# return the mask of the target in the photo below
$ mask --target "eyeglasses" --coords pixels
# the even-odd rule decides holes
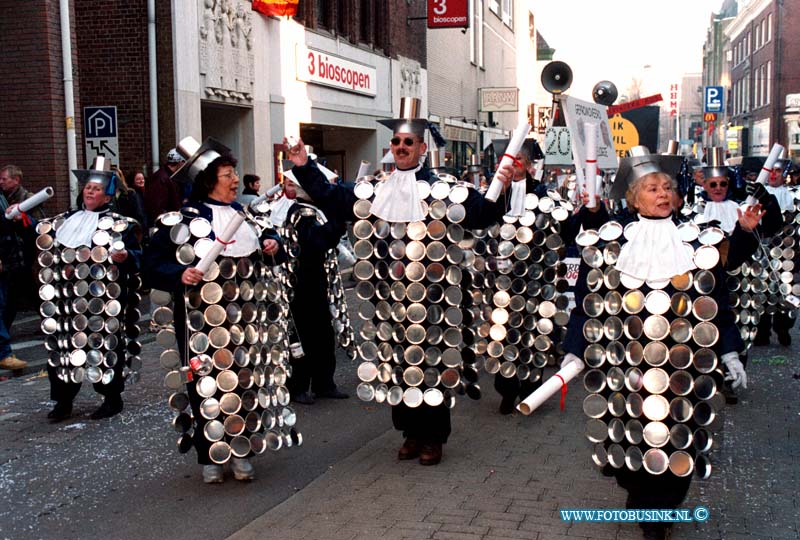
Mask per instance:
[[[709,182],[709,186],[711,189],[715,189],[719,186],[721,188],[727,188],[728,186],[728,182],[724,181],[718,183],[716,182]]]
[[[224,174],[220,174],[218,175],[218,179],[231,179],[235,177],[238,178],[238,174],[234,171],[232,171],[232,172]]]
[[[402,142],[406,146],[412,146],[418,141],[413,138],[409,137],[402,138],[398,137],[393,137],[390,141],[392,146],[398,146]]]

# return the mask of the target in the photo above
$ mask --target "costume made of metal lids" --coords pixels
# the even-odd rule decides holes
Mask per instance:
[[[156,307],[152,320],[161,327],[156,340],[165,348],[161,355],[161,365],[166,371],[165,384],[172,392],[169,402],[176,414],[173,424],[180,435],[178,445],[181,452],[191,449],[191,431],[200,432],[210,445],[208,458],[219,465],[234,457],[244,457],[299,444],[303,441],[295,428],[296,416],[290,404],[289,392],[285,385],[291,371],[288,360],[287,313],[288,297],[284,288],[258,250],[248,257],[219,256],[198,285],[187,287],[184,295],[186,336],[177,336],[172,326],[174,316],[170,306],[171,294],[153,289],[150,300]],[[181,265],[194,266],[213,244],[211,223],[190,206],[180,211],[160,215],[158,226],[169,230],[169,237],[175,246],[175,259]],[[193,386],[202,401],[195,417],[189,407],[187,385]],[[175,339],[186,340],[188,359],[182,361]],[[241,226],[252,226],[248,221]]]
[[[584,230],[578,237],[584,263],[590,267],[587,277],[588,293],[582,300],[581,308],[587,317],[581,330],[588,344],[583,359],[588,367],[583,379],[588,394],[582,406],[587,417],[586,436],[594,444],[593,459],[600,467],[609,464],[616,469],[643,470],[655,475],[669,472],[682,478],[695,472],[702,477],[710,475],[710,464],[707,457],[713,443],[712,430],[716,415],[723,403],[717,392],[722,382],[719,359],[713,348],[721,336],[715,322],[720,308],[711,295],[717,285],[714,269],[720,261],[718,247],[725,237],[721,230],[714,228],[702,230],[693,226],[679,230],[685,248],[693,257],[696,269],[659,282],[638,280],[619,272],[615,267],[615,260],[625,239],[622,224],[611,221],[596,230]]]
[[[358,281],[355,291],[360,300],[359,315],[363,321],[360,333],[362,340],[358,347],[361,363],[358,368],[359,384],[356,394],[364,401],[386,402],[392,405],[404,404],[413,408],[422,405],[453,407],[458,390],[463,387],[469,396],[475,398],[480,396],[475,358],[467,346],[475,340],[471,327],[472,314],[465,309],[473,300],[462,287],[469,281],[462,267],[465,253],[459,244],[464,238],[465,203],[472,187],[465,183],[417,181],[417,187],[423,208],[424,221],[390,223],[374,216],[370,209],[376,192],[387,185],[377,180],[364,180],[355,185],[356,202],[353,210],[357,220],[353,225],[355,254],[358,260],[353,268],[353,276]]]
[[[89,243],[75,247],[67,247],[58,240],[57,233],[71,213],[65,213],[38,223],[36,245],[39,251],[38,257],[42,322],[41,327],[45,336],[44,345],[48,352],[48,364],[55,369],[58,379],[68,383],[79,383],[85,380],[93,383],[110,384],[117,376],[136,382],[141,364],[141,350],[138,306],[141,298],[138,292],[142,283],[138,273],[126,271],[127,266],[111,261],[111,253],[127,249],[123,238],[139,225],[135,220],[107,211],[98,213],[95,230],[86,233]]]
[[[464,242],[466,271],[472,274],[474,319],[478,330],[473,348],[488,373],[535,382],[541,379],[544,366],[554,364],[563,353],[559,348],[569,319],[566,274],[567,268],[564,263],[565,247],[559,234],[561,222],[567,219],[573,209],[571,203],[562,199],[556,191],[550,191],[547,197],[540,198],[531,193],[526,195],[524,215],[520,216],[505,215],[504,222],[482,231],[476,231]]]
[[[355,359],[357,355],[354,332],[350,320],[340,272],[336,248],[332,248],[327,251],[324,266],[327,279],[328,299],[334,332],[339,344],[351,359]],[[301,208],[293,213],[280,231],[281,235],[285,240],[288,256],[287,269],[290,276],[295,270],[300,249],[297,226],[301,220],[310,219],[322,226],[327,220],[323,213],[316,207],[298,202]]]

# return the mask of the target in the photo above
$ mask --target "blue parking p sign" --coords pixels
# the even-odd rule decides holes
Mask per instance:
[[[724,91],[722,86],[706,86],[704,94],[704,112],[709,113],[719,113],[723,112],[723,101]]]

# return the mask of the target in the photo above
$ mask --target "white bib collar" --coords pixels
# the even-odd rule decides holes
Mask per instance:
[[[616,265],[616,269],[623,273],[641,280],[661,280],[673,278],[697,267],[684,246],[677,228],[670,217],[661,219],[655,218],[647,218],[639,216],[639,220],[626,229],[625,235],[628,240],[621,248]]]
[[[390,223],[420,221],[424,220],[424,215],[417,185],[416,172],[420,170],[423,165],[419,164],[415,169],[403,170],[395,169],[386,181],[381,184],[375,195],[371,208],[372,214]]]

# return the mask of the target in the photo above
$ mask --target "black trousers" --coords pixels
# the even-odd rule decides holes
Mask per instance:
[[[530,378],[523,381],[516,376],[508,378],[504,377],[499,372],[495,374],[494,383],[495,390],[500,394],[502,398],[507,399],[515,398],[523,399],[527,397],[542,385],[542,381],[541,373],[539,379],[534,382]]]
[[[660,475],[654,475],[649,473],[644,469],[634,472],[625,468],[620,470],[612,469],[618,484],[629,492],[626,505],[627,509],[677,509],[683,502],[690,487],[692,476],[678,477],[668,471]]]
[[[22,304],[32,298],[38,298],[38,294],[33,294],[33,281],[30,272],[27,270],[10,271],[6,277],[8,286],[6,293],[6,306],[2,315],[6,328],[10,331],[19,309]]]
[[[778,334],[790,331],[794,324],[794,319],[790,318],[785,312],[778,311],[773,314],[764,313],[761,317],[758,326],[758,334],[768,340],[773,329]]]
[[[336,387],[334,380],[336,361],[335,353],[336,343],[331,317],[327,300],[312,302],[298,295],[291,303],[291,308],[298,335],[304,351],[304,357],[296,359],[291,357],[292,375],[287,384],[293,396],[309,390],[316,393],[320,393],[332,390]]]
[[[450,409],[443,405],[434,407],[424,404],[415,408],[411,408],[402,403],[392,407],[392,419],[395,429],[402,431],[404,437],[416,439],[426,442],[445,444],[451,432],[451,426]]]
[[[50,384],[50,398],[58,403],[71,403],[79,392],[81,387],[81,383],[76,383],[66,382],[58,378],[56,368],[52,367],[48,364],[47,369],[48,377]],[[124,366],[124,352],[119,357],[117,364],[112,368],[114,371],[114,377],[109,384],[96,383],[92,384],[95,391],[107,399],[121,399],[121,395],[124,390],[125,383],[122,374]]]

